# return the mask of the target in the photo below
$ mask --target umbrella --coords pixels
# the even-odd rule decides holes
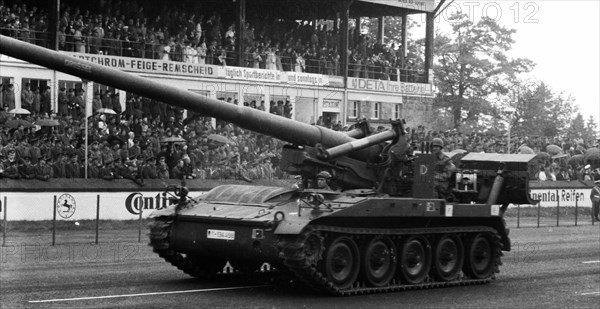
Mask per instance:
[[[215,133],[208,135],[208,139],[213,141],[225,144],[235,145],[236,143],[224,136],[217,134],[213,134]]]
[[[101,114],[116,114],[116,113],[113,109],[107,108],[101,108],[97,110],[96,113]]]
[[[37,121],[33,124],[43,127],[45,126],[47,127],[60,126],[60,122],[58,120],[52,119],[41,119]]]
[[[540,152],[534,157],[538,159],[538,162],[545,162],[546,160],[550,160],[551,156],[548,153],[544,152]]]
[[[563,152],[562,148],[556,145],[548,145],[546,148],[546,152],[552,155],[562,154]]]
[[[568,156],[568,154],[556,154],[558,155],[554,155],[553,154],[552,159],[560,159],[567,158]]]
[[[575,167],[578,165],[583,165],[584,161],[584,157],[582,154],[578,154],[573,156],[568,160],[568,164],[574,167]]]
[[[8,113],[13,114],[30,114],[30,111],[26,109],[22,108],[16,108],[8,111]]]
[[[137,118],[141,118],[143,114],[143,113],[140,109],[134,108],[129,108],[123,112],[123,115],[131,115]]]
[[[176,136],[168,136],[160,139],[160,143],[171,143],[169,142],[178,143],[187,142],[187,140],[183,138]]]
[[[521,154],[535,154],[535,152],[530,147],[526,146],[522,146],[518,149],[518,153]]]
[[[584,162],[587,164],[591,164],[596,162],[596,161],[600,162],[600,149],[596,148],[591,148],[587,150],[586,151],[584,155]]]
[[[8,119],[3,125],[9,128],[16,128],[20,125],[22,125],[26,128],[33,127],[33,125],[29,122],[25,120],[21,119]]]

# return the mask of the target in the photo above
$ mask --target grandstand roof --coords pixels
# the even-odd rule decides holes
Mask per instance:
[[[336,17],[336,12],[346,0],[246,0],[246,10],[249,12],[253,11],[267,14],[273,16],[278,16],[283,19],[303,20],[320,19],[332,19]],[[369,17],[392,16],[399,16],[405,13],[411,14],[429,12],[433,11],[435,7],[435,0],[354,0],[350,6],[350,17]],[[205,7],[212,7],[216,9],[235,9],[236,4],[234,1],[212,0],[203,0],[201,4]],[[194,1],[186,0],[179,0],[184,3],[189,3],[192,7]]]
[[[258,6],[263,7],[267,6],[272,9],[277,10],[278,14],[283,18],[296,19],[331,19],[335,17],[336,8],[341,6],[346,0],[247,0],[246,3],[247,8]],[[411,14],[429,12],[433,11],[435,7],[435,0],[356,0],[351,3],[350,12],[350,17],[369,17],[392,16],[398,16],[404,13]]]

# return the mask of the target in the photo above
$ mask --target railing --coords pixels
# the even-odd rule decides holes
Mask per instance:
[[[76,36],[66,33],[63,40],[59,38],[59,50],[92,54],[101,54],[114,56],[150,59],[167,59],[171,61],[202,63],[216,65],[222,64],[218,61],[221,51],[210,52],[203,60],[197,56],[193,59],[181,51],[164,52],[164,45],[146,42],[110,39],[91,36]],[[421,70],[413,70],[381,65],[370,65],[350,63],[348,77],[354,77],[417,83],[427,83],[427,75]],[[47,48],[51,48],[50,43],[50,33],[24,29],[4,28],[0,27],[0,34],[11,37]],[[339,61],[320,59],[306,59],[301,71],[307,73],[340,76],[342,72]],[[226,51],[225,62],[227,66],[267,68],[266,61],[266,54],[260,54],[261,60],[256,62],[250,53],[243,53],[242,58],[242,63],[238,63],[238,51]],[[277,55],[278,61],[282,65],[275,70],[287,71],[296,71],[296,57]]]
[[[578,201],[562,205],[558,201],[556,206],[548,207],[544,207],[539,204],[533,205],[511,205],[508,209],[504,216],[508,226],[512,228],[534,227],[536,228],[568,226],[593,225],[596,223],[592,220],[592,207],[583,207],[579,205]]]

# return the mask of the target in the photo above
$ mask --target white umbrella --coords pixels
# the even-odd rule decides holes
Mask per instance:
[[[96,113],[101,114],[116,114],[116,113],[113,109],[107,108],[101,108],[97,110]]]
[[[16,108],[9,110],[8,113],[13,114],[30,114],[30,111],[26,109],[22,108]]]

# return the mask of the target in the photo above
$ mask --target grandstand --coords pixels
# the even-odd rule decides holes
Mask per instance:
[[[341,130],[366,117],[375,126],[387,125],[388,119],[407,118],[409,127],[429,121],[433,96],[430,72],[433,20],[429,17],[424,56],[419,59],[407,54],[405,26],[402,45],[393,46],[384,40],[382,21],[389,16],[402,19],[404,26],[409,15],[422,14],[433,17],[434,0],[410,1],[268,1],[142,1],[5,1],[0,3],[0,33],[96,63],[134,73],[229,103],[248,106],[300,121]],[[118,147],[121,164],[160,158],[162,152],[178,154],[167,158],[168,175],[180,160],[191,159],[194,177],[202,178],[239,176],[241,169],[246,179],[285,176],[275,168],[279,143],[245,132],[229,124],[209,119],[151,100],[101,85],[89,83],[77,78],[0,55],[1,105],[8,107],[0,116],[3,129],[2,160],[24,140],[27,147],[46,149],[43,156],[30,157],[36,165],[41,157],[53,164],[71,160],[74,150],[62,157],[70,145],[73,149],[83,148],[85,115],[91,115],[87,166],[93,162],[89,154],[92,147],[112,149],[112,160],[99,156],[98,165],[116,164],[114,147]],[[381,25],[376,33],[361,33],[361,23],[368,19]],[[186,143],[175,143],[172,149],[161,149],[160,139],[183,138]],[[54,127],[28,127],[45,119],[54,119],[60,124]],[[32,114],[16,116],[7,112],[14,108],[25,108]],[[215,162],[227,163],[221,171],[205,170]],[[85,151],[81,150],[74,162],[85,163]],[[28,155],[23,152],[14,151],[20,163]],[[216,134],[232,142],[220,143],[214,140]],[[116,115],[97,113],[101,109],[115,110]],[[13,120],[25,121],[24,128],[13,124]],[[66,127],[74,127],[74,132],[68,133]]]

